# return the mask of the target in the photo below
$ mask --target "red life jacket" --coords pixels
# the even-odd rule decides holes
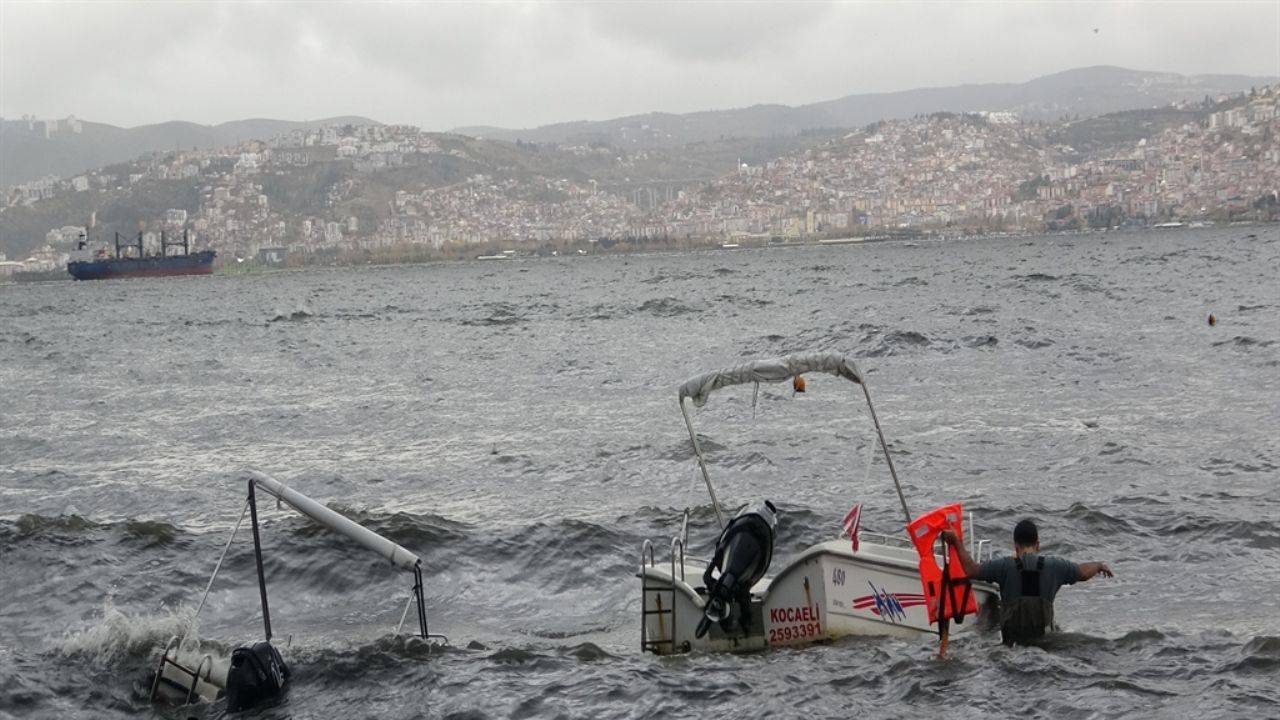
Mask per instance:
[[[943,620],[956,619],[959,623],[966,614],[977,614],[977,605],[956,548],[947,546],[946,577],[943,568],[939,567],[934,552],[934,547],[940,533],[946,529],[952,529],[963,543],[962,508],[958,502],[926,512],[910,522],[906,528],[920,557],[919,568],[930,624]]]

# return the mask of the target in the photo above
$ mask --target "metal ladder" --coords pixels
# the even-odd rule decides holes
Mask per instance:
[[[212,684],[210,674],[214,660],[210,654],[203,655],[194,671],[178,662],[177,654],[181,644],[181,638],[175,635],[167,643],[161,657],[151,689],[149,701],[154,703],[163,687],[176,695],[175,700],[179,697],[183,698],[180,704],[192,704],[198,696],[198,687],[201,682]],[[191,678],[190,686],[185,686],[164,674],[167,665],[182,674]]]
[[[670,549],[670,574],[671,582],[668,587],[651,587],[645,569],[656,567],[654,548],[651,541],[645,540],[642,546],[641,568],[642,596],[641,650],[662,654],[660,647],[667,646],[669,655],[677,652],[676,641],[676,589],[674,585],[678,557],[679,563],[680,580],[684,581],[684,538],[679,535],[672,538]],[[648,632],[649,616],[657,616],[659,638],[650,638]],[[669,616],[669,634],[662,619]],[[651,596],[656,609],[649,609],[649,600]],[[668,600],[669,606],[663,607],[664,595]],[[687,511],[686,511],[685,528],[682,532],[687,532]]]

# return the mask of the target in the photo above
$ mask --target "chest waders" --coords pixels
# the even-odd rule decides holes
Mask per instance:
[[[1005,645],[1024,644],[1036,641],[1043,637],[1048,629],[1053,627],[1053,602],[1041,596],[1041,572],[1044,566],[1044,557],[1038,557],[1035,569],[1024,568],[1021,557],[1016,559],[1016,568],[1020,575],[1021,596],[1014,601],[1002,603],[1001,623],[1002,639]]]

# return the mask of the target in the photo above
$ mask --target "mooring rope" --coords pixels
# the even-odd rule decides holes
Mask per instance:
[[[249,508],[249,501],[246,500],[245,506],[240,517],[235,526],[232,533],[223,549],[205,589],[199,604],[192,618],[193,624],[195,619],[201,611],[206,601],[211,589],[213,583],[218,573],[233,540],[238,531]]]

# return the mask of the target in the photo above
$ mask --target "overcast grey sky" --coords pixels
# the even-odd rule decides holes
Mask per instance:
[[[1075,67],[1104,64],[1188,74],[1227,73],[1280,76],[1280,1],[1245,2],[818,3],[461,3],[175,2],[0,2],[0,115],[80,118],[128,126],[174,119],[211,123],[250,117],[309,119],[350,114],[438,129],[480,124],[525,127],[565,120],[606,118],[655,110],[680,112],[768,103],[798,104],[862,92],[981,82],[1019,81]]]

